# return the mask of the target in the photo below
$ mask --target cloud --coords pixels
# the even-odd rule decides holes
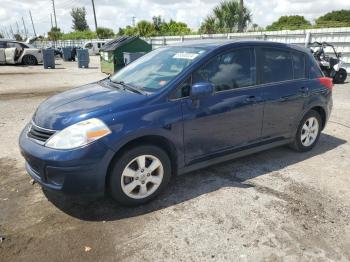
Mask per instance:
[[[98,25],[111,28],[116,31],[121,27],[132,24],[132,17],[135,16],[138,21],[144,19],[149,20],[155,15],[160,15],[167,20],[172,19],[185,22],[191,27],[195,29],[199,27],[201,21],[210,13],[212,9],[220,1],[214,0],[178,0],[174,1],[164,0],[95,0]],[[331,6],[328,1],[320,0],[271,0],[267,1],[255,0],[245,0],[245,3],[252,12],[253,22],[263,26],[270,24],[282,15],[303,15],[308,19],[312,20],[325,13],[337,9],[350,9],[350,1],[346,0],[332,0]],[[33,33],[28,11],[31,10],[37,33],[44,34],[51,28],[50,14],[52,13],[52,5],[50,0],[15,0],[0,0],[0,31],[9,30],[17,31],[16,21],[19,25],[19,30],[23,32],[22,15],[30,33]],[[94,30],[94,21],[91,0],[55,0],[57,20],[58,26],[65,32],[70,31],[72,26],[70,14],[71,8],[85,6],[87,11],[87,18],[90,28]]]

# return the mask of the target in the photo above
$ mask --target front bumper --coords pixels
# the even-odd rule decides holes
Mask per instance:
[[[21,152],[26,162],[25,166],[28,173],[33,179],[43,187],[50,190],[59,191],[70,195],[93,194],[99,194],[104,193],[105,187],[105,180],[109,164],[113,157],[114,153],[101,140],[84,147],[72,150],[59,150],[51,149],[39,144],[27,136],[27,128],[25,128],[20,135],[19,142]]]

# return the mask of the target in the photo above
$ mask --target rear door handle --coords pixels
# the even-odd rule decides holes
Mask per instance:
[[[305,87],[301,87],[299,90],[299,92],[305,95],[309,93],[309,88]]]
[[[257,100],[256,96],[250,96],[246,98],[246,101],[249,102],[256,102]]]

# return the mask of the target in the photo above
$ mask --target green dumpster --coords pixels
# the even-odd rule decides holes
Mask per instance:
[[[112,74],[125,66],[124,57],[123,53],[126,52],[133,53],[140,52],[144,52],[146,53],[152,50],[152,46],[145,41],[136,36],[130,37],[122,36],[108,42],[100,49],[100,53],[101,71],[107,74]]]

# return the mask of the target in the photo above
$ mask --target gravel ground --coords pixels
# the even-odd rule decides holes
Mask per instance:
[[[334,108],[330,121],[320,138],[319,144],[310,152],[301,154],[284,147],[274,149],[228,162],[175,178],[169,188],[154,201],[144,206],[133,208],[121,207],[107,198],[93,199],[67,198],[43,191],[38,185],[32,185],[24,169],[24,162],[19,153],[17,142],[19,133],[40,102],[51,94],[104,77],[100,72],[97,57],[92,57],[91,69],[78,69],[76,63],[61,62],[58,70],[43,70],[42,66],[28,67],[0,66],[0,261],[350,261],[350,84],[336,85],[334,89]]]

